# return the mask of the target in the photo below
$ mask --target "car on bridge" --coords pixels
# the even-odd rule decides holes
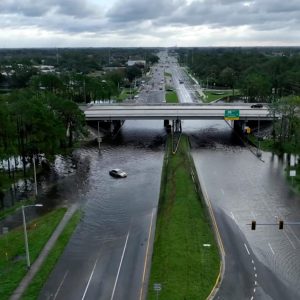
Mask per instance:
[[[259,103],[251,105],[251,108],[263,108],[263,104]]]
[[[127,177],[127,173],[126,173],[120,169],[111,169],[113,170],[109,171],[109,173],[112,177],[119,178],[123,178]]]

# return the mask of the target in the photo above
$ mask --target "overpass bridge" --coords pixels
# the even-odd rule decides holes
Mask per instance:
[[[269,107],[264,106],[261,108],[251,108],[251,104],[183,104],[143,105],[131,104],[121,105],[113,104],[111,105],[92,105],[85,107],[84,111],[85,117],[87,121],[116,121],[148,119],[149,120],[181,120],[220,119],[247,121],[263,121],[272,120],[273,117],[268,108]]]

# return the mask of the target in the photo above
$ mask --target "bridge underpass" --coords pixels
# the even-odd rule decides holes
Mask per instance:
[[[162,120],[165,127],[174,133],[178,132],[181,133],[182,129],[181,120],[228,120],[233,122],[232,127],[238,131],[243,131],[246,122],[251,121],[272,121],[274,117],[279,118],[271,113],[267,106],[256,108],[251,107],[251,104],[183,104],[143,105],[129,104],[117,105],[113,104],[111,105],[91,105],[81,108],[84,112],[86,120],[87,122],[98,122],[98,133],[99,131],[99,122],[105,122],[110,129],[110,132],[121,127],[125,120]],[[173,125],[169,125],[171,121]]]

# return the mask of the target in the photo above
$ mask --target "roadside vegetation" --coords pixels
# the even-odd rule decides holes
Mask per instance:
[[[179,300],[186,299],[206,299],[210,293],[216,281],[219,272],[220,264],[220,258],[216,242],[203,199],[196,190],[191,175],[191,163],[188,156],[189,146],[187,137],[183,136],[176,155],[172,155],[170,138],[168,141],[168,147],[163,168],[161,188],[158,211],[150,279],[148,290],[148,300],[156,299],[156,293],[153,289],[154,283],[160,283],[162,288],[158,298],[165,299]]]
[[[165,97],[166,99],[166,103],[178,103],[179,101],[178,102],[178,97],[176,91],[166,91]]]
[[[203,102],[208,103],[221,99],[222,99],[225,101],[227,101],[231,95],[232,96],[233,96],[233,92],[232,90],[224,91],[219,91],[217,90],[213,91],[209,90],[211,91],[204,91],[204,93],[206,96],[205,98],[201,98]],[[235,90],[235,96],[237,96],[236,92]]]
[[[20,282],[26,274],[27,270],[24,240],[24,235],[23,228],[22,226],[8,232],[7,234],[0,236],[0,287],[1,285],[0,294],[0,299],[8,299],[13,292],[18,286]],[[31,261],[33,263],[36,259],[53,232],[66,212],[66,208],[60,208],[34,220],[27,224],[28,241]]]
[[[77,210],[72,217],[59,237],[53,248],[50,252],[48,256],[38,272],[33,279],[25,292],[22,296],[22,300],[27,300],[38,299],[39,294],[43,286],[47,280],[57,261],[63,252],[80,220],[81,212]]]

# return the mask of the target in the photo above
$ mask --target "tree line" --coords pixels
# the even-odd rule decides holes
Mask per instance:
[[[300,91],[300,48],[197,48],[193,49],[179,49],[178,51],[180,62],[186,64],[190,69],[202,82],[202,86],[212,88],[227,88],[234,89],[238,88],[247,99],[251,102],[269,102],[275,97],[284,97],[292,94],[299,95]]]
[[[71,101],[47,91],[37,93],[32,89],[17,90],[9,95],[4,95],[0,97],[0,160],[5,160],[9,163],[11,157],[21,157],[23,165],[23,171],[26,172],[26,164],[34,158],[41,154],[47,157],[51,156],[60,152],[68,147],[72,147],[75,139],[85,133],[84,127],[85,123],[84,115],[79,109],[77,104]]]

